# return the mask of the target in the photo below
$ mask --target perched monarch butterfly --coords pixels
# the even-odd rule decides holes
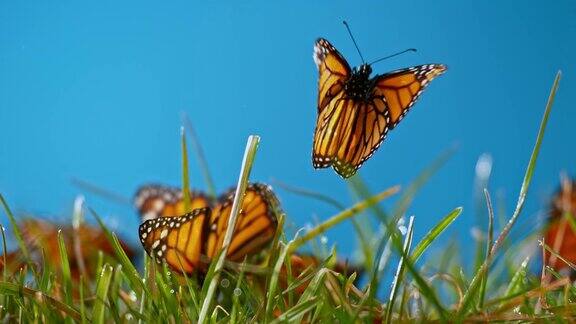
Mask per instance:
[[[568,213],[572,217],[576,217],[576,181],[564,180],[560,189],[555,195],[551,202],[551,209],[548,221],[548,225],[544,234],[545,242],[550,248],[563,258],[576,265],[576,233],[569,223],[567,217]],[[564,262],[545,250],[544,255],[545,264],[551,267],[560,273],[569,274],[573,279],[576,278],[576,272],[572,269]]]
[[[221,250],[230,215],[235,192],[232,190],[222,196],[213,207],[203,207],[181,216],[151,218],[140,225],[139,232],[140,240],[148,254],[156,259],[159,264],[163,259],[173,270],[190,274],[197,270],[204,271],[206,262],[212,258]],[[269,186],[263,184],[255,183],[248,186],[246,191],[230,245],[228,250],[227,259],[231,261],[242,261],[245,256],[259,252],[263,246],[272,239],[277,229],[276,213],[279,208],[279,202]]]
[[[413,105],[429,82],[446,70],[446,66],[441,64],[431,64],[416,66],[370,77],[372,70],[371,65],[364,63],[358,68],[351,69],[344,57],[325,39],[320,38],[316,41],[313,57],[319,71],[317,117],[313,148],[313,168],[324,168],[332,166],[341,177],[347,178],[355,174],[357,170],[377,150],[389,131],[399,123]]]

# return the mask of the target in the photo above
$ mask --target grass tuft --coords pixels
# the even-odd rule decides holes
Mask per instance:
[[[292,239],[287,238],[282,226],[291,219],[281,212],[278,216],[278,229],[270,246],[258,256],[236,263],[225,259],[259,143],[259,137],[251,136],[247,142],[222,251],[212,259],[207,272],[182,276],[145,255],[142,272],[129,257],[115,234],[110,231],[94,210],[85,208],[93,215],[111,246],[110,251],[99,251],[96,260],[82,264],[86,249],[78,238],[84,210],[83,199],[77,198],[73,211],[74,249],[67,249],[63,234],[59,232],[50,245],[39,247],[30,244],[28,236],[23,236],[16,219],[2,195],[0,201],[8,217],[17,246],[16,250],[8,251],[3,227],[2,280],[0,284],[0,319],[4,322],[67,322],[96,323],[112,322],[231,323],[258,322],[274,323],[295,322],[467,322],[486,321],[570,322],[576,312],[576,290],[569,279],[551,267],[544,265],[542,274],[531,273],[541,251],[534,248],[540,234],[522,231],[522,238],[510,238],[510,232],[520,217],[533,176],[561,73],[555,79],[525,173],[515,209],[507,222],[494,221],[506,218],[500,208],[494,208],[485,181],[479,181],[487,207],[477,211],[488,226],[476,243],[477,268],[466,271],[474,252],[469,244],[448,243],[445,247],[437,246],[440,236],[464,213],[461,207],[454,208],[438,220],[419,241],[414,239],[419,215],[406,217],[419,190],[455,151],[450,149],[439,157],[402,191],[396,185],[374,195],[357,174],[348,184],[357,201],[353,206],[344,206],[340,200],[294,186],[278,185],[287,190],[331,205],[338,211],[307,232],[299,230]],[[340,256],[335,248],[315,243],[319,236],[345,220],[351,220],[360,238],[364,269],[353,271],[336,270]],[[307,244],[323,252],[317,262],[301,270],[292,260]],[[190,188],[185,135],[182,131],[182,188]],[[542,242],[541,249],[571,267],[576,266]],[[205,178],[208,188],[213,186],[204,160]],[[394,207],[384,200],[398,193],[398,198]],[[193,143],[198,160],[203,159],[198,143]],[[565,216],[571,228],[576,227],[573,215]],[[433,246],[441,252],[435,256]]]

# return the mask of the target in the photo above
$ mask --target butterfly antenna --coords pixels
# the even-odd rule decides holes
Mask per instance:
[[[343,21],[343,23],[345,26],[358,52],[360,57],[361,57],[362,62],[365,63],[365,61],[358,46],[347,22],[345,21]]]
[[[379,62],[383,60],[397,56],[407,52],[414,52],[418,51],[414,48],[411,48],[404,50],[400,52],[387,56],[381,58],[374,61],[368,64],[371,65],[375,63]]]

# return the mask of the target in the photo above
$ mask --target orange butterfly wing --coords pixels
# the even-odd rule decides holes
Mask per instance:
[[[135,196],[134,203],[143,221],[160,217],[178,216],[186,213],[183,201],[183,195],[180,188],[157,185],[145,185],[138,190]],[[191,210],[211,206],[210,201],[203,193],[195,191],[190,191],[191,205]]]

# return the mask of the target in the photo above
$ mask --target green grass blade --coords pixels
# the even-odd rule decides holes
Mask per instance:
[[[5,200],[2,194],[0,194],[0,203],[2,204],[5,211],[11,224],[14,235],[18,243],[19,248],[23,255],[30,268],[34,271],[33,265],[31,261],[30,254],[26,244],[23,239],[21,233],[14,216],[8,205]]]
[[[333,226],[343,221],[356,215],[365,209],[370,207],[382,200],[387,198],[397,193],[401,187],[398,186],[394,186],[380,193],[366,199],[345,210],[330,218],[329,219],[313,228],[300,238],[295,241],[291,246],[291,252],[295,251],[300,247],[313,238],[321,234]]]
[[[421,241],[417,244],[412,253],[411,258],[412,263],[416,263],[417,261],[430,245],[462,212],[462,207],[457,207],[447,215],[428,232]]]
[[[3,281],[6,282],[7,280],[7,270],[8,266],[7,255],[8,254],[6,241],[5,230],[3,225],[0,225],[0,229],[2,237],[3,251]]]
[[[512,277],[509,284],[506,289],[505,296],[509,296],[518,292],[520,286],[522,282],[526,276],[527,267],[531,256],[527,256],[522,262]]]
[[[215,298],[215,293],[220,271],[222,269],[235,226],[238,215],[244,196],[245,191],[248,184],[249,177],[254,161],[260,138],[252,134],[248,139],[237,186],[230,216],[228,220],[228,226],[224,238],[222,249],[222,253],[216,262],[215,273],[215,277],[210,283],[207,293],[203,302],[199,317],[199,323],[204,324],[207,320],[209,310],[211,303]]]
[[[391,245],[395,250],[405,261],[405,268],[409,271],[420,291],[421,295],[428,300],[437,312],[441,320],[447,320],[447,313],[433,290],[424,278],[419,273],[409,257],[404,253],[403,244],[400,239],[401,235],[398,229],[394,226],[400,217],[393,217],[391,221],[382,222],[385,226],[391,242]],[[367,195],[367,192],[362,188],[366,186],[354,186],[357,192],[360,197]],[[382,256],[381,251],[384,251],[385,238],[383,238],[378,248],[379,253],[378,256]],[[371,287],[378,287],[377,286],[377,277],[371,277]],[[370,299],[373,299],[375,294],[375,288],[371,288],[370,291]],[[359,179],[356,175],[356,185],[359,184]],[[381,262],[376,262],[373,264],[377,265]]]
[[[498,237],[490,251],[489,256],[476,273],[470,284],[469,288],[464,295],[458,314],[461,319],[471,306],[472,301],[477,295],[477,291],[486,271],[490,265],[491,260],[494,256],[498,249],[502,244],[513,226],[516,222],[523,208],[528,189],[531,182],[534,171],[547,124],[549,116],[554,100],[555,95],[558,88],[561,72],[558,72],[554,81],[540,126],[536,140],[525,174],[520,191],[516,207],[512,216]]]
[[[486,254],[485,258],[487,259],[492,248],[494,231],[493,225],[494,221],[494,213],[490,196],[488,191],[485,187],[483,191],[485,196],[487,206],[489,222],[488,225],[488,237],[486,243]],[[489,273],[490,269],[488,268],[485,273],[481,283],[479,301],[478,308],[482,310],[483,306],[486,292],[486,287]]]
[[[404,257],[401,257],[399,261],[396,273],[393,281],[389,299],[388,305],[386,309],[386,318],[385,316],[386,323],[391,323],[392,319],[392,314],[400,282],[402,282],[403,278],[405,262],[404,261]],[[413,234],[414,216],[410,216],[409,222],[405,239],[403,246],[404,255],[409,255]]]
[[[295,307],[306,303],[310,300],[312,300],[318,297],[322,296],[320,291],[325,285],[326,281],[329,271],[327,268],[321,268],[312,279],[306,288],[304,292],[300,297]],[[298,323],[302,323],[303,321],[304,312],[300,312],[293,320]],[[321,298],[318,302],[322,302]]]
[[[291,247],[296,241],[299,233],[296,233],[296,237],[292,240],[286,245],[282,246],[279,253],[273,268],[273,270],[268,282],[266,297],[265,318],[269,323],[274,307],[275,303],[274,302],[276,297],[278,297],[276,294],[277,289],[282,266],[286,262],[291,262],[286,258],[290,255]]]
[[[181,138],[182,160],[182,184],[183,200],[184,208],[186,212],[190,212],[191,210],[190,184],[189,175],[188,158],[186,140],[185,132],[183,126],[181,129]]]
[[[39,291],[18,284],[6,282],[0,282],[0,295],[9,295],[18,297],[14,299],[23,301],[22,297],[36,300],[38,302],[44,303],[49,306],[71,317],[76,321],[80,321],[81,319],[80,313],[73,307]]]
[[[194,152],[195,152],[199,167],[202,172],[205,182],[207,190],[208,195],[213,198],[217,197],[217,194],[215,188],[204,153],[201,145],[199,141],[194,128],[187,114],[183,113],[182,119],[186,129],[190,135],[191,143]]]
[[[303,317],[307,313],[316,307],[319,301],[317,297],[311,297],[311,298],[302,303],[298,304],[281,315],[277,318],[270,322],[271,324],[284,323],[299,323],[298,319]]]
[[[112,266],[105,264],[102,268],[98,281],[96,289],[96,298],[94,303],[93,314],[93,323],[101,324],[105,322],[105,318],[106,302],[108,299],[108,293],[110,285],[113,272]]]
[[[66,243],[64,242],[63,235],[61,229],[58,232],[58,237],[57,237],[60,256],[63,285],[63,289],[64,299],[67,304],[72,305],[72,286],[70,266],[66,248]]]
[[[121,264],[124,270],[123,271],[126,276],[131,284],[131,288],[135,290],[137,293],[141,294],[143,293],[147,295],[150,293],[140,277],[139,273],[136,269],[132,263],[124,250],[121,246],[119,241],[115,234],[111,233],[99,216],[95,211],[90,208],[88,209],[90,212],[97,221],[108,240],[108,241],[112,246],[119,263]]]

